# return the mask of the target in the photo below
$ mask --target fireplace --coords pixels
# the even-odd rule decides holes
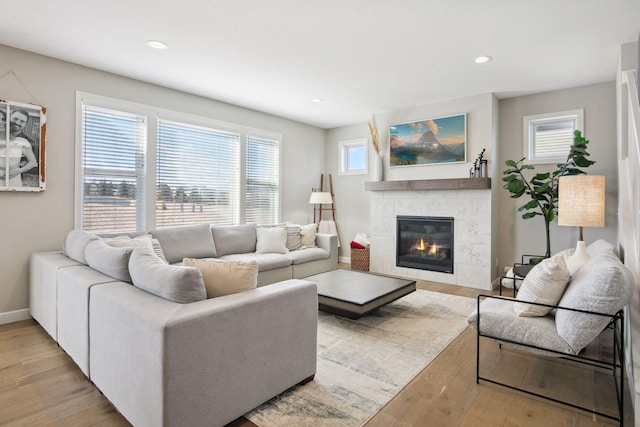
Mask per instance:
[[[441,272],[453,274],[453,245],[454,241],[453,230],[453,218],[445,217],[403,216],[396,216],[396,266]]]

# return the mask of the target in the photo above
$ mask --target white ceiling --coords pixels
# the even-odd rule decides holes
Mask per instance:
[[[640,29],[640,0],[201,0],[26,0],[0,0],[0,44],[3,44],[326,128],[369,121],[371,114],[484,93],[494,93],[501,98],[614,80],[620,44],[637,40]],[[144,45],[148,39],[159,39],[170,45],[168,50],[156,51]],[[491,55],[494,61],[480,65],[472,63],[478,55]],[[314,96],[325,99],[320,105],[309,102]]]

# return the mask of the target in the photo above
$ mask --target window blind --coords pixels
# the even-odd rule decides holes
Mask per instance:
[[[573,143],[573,133],[575,129],[574,121],[571,120],[567,121],[562,121],[534,124],[533,128],[534,136],[534,158],[538,159],[549,158],[562,158],[567,156],[570,148]]]
[[[96,232],[133,231],[144,228],[145,151],[146,139],[146,117],[92,106],[82,105],[82,112],[82,214],[82,228],[87,231]]]
[[[160,228],[179,225],[201,223],[233,224],[238,223],[239,213],[239,134],[160,119],[157,127],[156,226]]]
[[[279,222],[280,214],[279,210],[280,196],[279,188],[280,174],[280,154],[279,141],[255,137],[250,135],[247,139],[246,170],[246,211],[245,218],[247,223],[272,224]]]

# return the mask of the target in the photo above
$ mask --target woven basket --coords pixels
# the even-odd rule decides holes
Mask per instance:
[[[351,248],[351,269],[354,270],[365,271],[369,271],[370,263],[370,252],[369,248],[363,249],[359,249]]]

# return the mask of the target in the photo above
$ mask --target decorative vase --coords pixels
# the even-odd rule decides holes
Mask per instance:
[[[373,164],[371,176],[371,181],[377,182],[378,181],[382,181],[383,179],[383,158],[381,154],[376,154],[373,160]]]

